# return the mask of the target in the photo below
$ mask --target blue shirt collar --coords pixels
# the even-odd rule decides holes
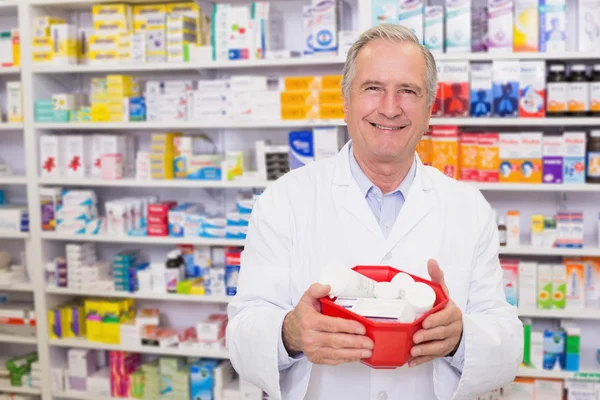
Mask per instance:
[[[363,171],[357,162],[353,153],[352,144],[349,145],[349,156],[350,170],[361,191],[365,197],[374,185]],[[415,158],[406,177],[392,193],[400,192],[406,200],[406,198],[416,175],[416,158]]]

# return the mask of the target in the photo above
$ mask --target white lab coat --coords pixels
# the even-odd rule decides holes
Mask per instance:
[[[237,295],[229,305],[228,348],[233,365],[241,376],[266,391],[273,399],[296,400],[342,400],[468,399],[511,382],[522,359],[523,333],[516,311],[505,299],[498,256],[499,244],[497,229],[490,206],[478,190],[468,184],[455,181],[418,161],[416,177],[387,241],[350,171],[347,144],[336,157],[313,163],[289,173],[271,185],[259,198],[252,213],[246,246],[242,256]],[[311,284],[318,281],[321,268],[331,261],[341,262],[350,267],[357,265],[390,265],[419,276],[429,278],[426,265],[429,258],[436,259],[443,270],[451,298],[463,312],[463,360],[439,359],[415,368],[402,367],[395,370],[373,370],[360,363],[345,364],[335,367],[313,365],[304,357],[286,364],[287,354],[278,356],[283,319]]]

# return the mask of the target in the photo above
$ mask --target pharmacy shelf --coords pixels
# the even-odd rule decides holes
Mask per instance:
[[[21,72],[21,71],[20,67],[0,67],[0,75],[9,74],[17,74]],[[3,9],[7,7],[7,6],[0,2],[0,9]]]
[[[0,232],[0,239],[28,239],[29,237],[29,233],[27,232]]]
[[[0,131],[15,131],[22,130],[24,125],[21,123],[4,122],[0,122]]]
[[[485,183],[473,182],[472,184],[480,190],[483,191],[518,192],[600,192],[600,184],[529,184],[513,183],[515,184],[507,183]]]
[[[27,387],[19,387],[7,385],[0,385],[0,393],[13,393],[22,394],[39,395],[41,394],[41,390]]]
[[[590,246],[579,249],[569,248],[543,248],[525,245],[517,246],[511,247],[501,246],[499,251],[500,255],[521,255],[544,256],[585,256],[600,257],[600,248]]]
[[[441,118],[430,118],[430,126],[443,125],[453,125],[465,127],[544,127],[565,126],[600,127],[600,118],[596,117],[591,117],[539,118],[450,118],[439,117]]]
[[[28,179],[24,176],[20,176],[16,175],[18,176],[0,176],[0,185],[17,185],[26,184]]]
[[[595,381],[600,382],[600,370],[596,371],[583,371],[575,372],[565,371],[545,370],[541,370],[532,368],[520,367],[518,374],[519,377],[536,378],[564,379],[585,380]]]
[[[345,61],[345,57],[326,57],[302,57],[275,59],[251,60],[214,61],[210,60],[198,62],[174,63],[123,64],[70,65],[61,66],[59,65],[33,65],[33,72],[37,74],[91,73],[134,72],[159,72],[206,69],[223,69],[258,68],[262,69],[267,68],[280,68],[306,66],[315,66],[338,65],[341,67]]]
[[[559,60],[563,61],[586,60],[593,60],[600,59],[600,54],[597,52],[568,52],[543,53],[538,52],[496,53],[454,53],[434,54],[436,61],[483,61],[506,60]]]
[[[534,309],[530,310],[526,309],[519,309],[518,312],[520,317],[533,318],[562,319],[572,319],[595,320],[600,320],[600,309],[570,309],[560,310],[556,309],[548,310],[540,310]]]
[[[37,344],[37,338],[33,337],[19,336],[16,335],[0,334],[0,343],[26,344],[34,345]]]
[[[53,232],[42,232],[41,239],[61,241],[92,242],[115,243],[155,244],[171,245],[182,244],[190,244],[202,246],[229,246],[233,247],[244,246],[245,240],[227,239],[215,239],[196,237],[192,237],[188,238],[184,237],[154,236],[129,236],[107,235],[64,234]]]
[[[117,3],[123,3],[122,0],[71,0],[30,0],[29,4],[33,6],[42,6],[46,8],[50,8],[79,9],[83,9],[90,8],[94,4],[100,3],[104,4]],[[161,3],[165,3],[165,0],[127,0],[127,4],[138,4]]]
[[[74,186],[107,187],[126,187],[149,188],[219,188],[223,189],[250,188],[263,188],[268,186],[270,182],[258,180],[213,181],[176,179],[170,180],[139,180],[133,179],[107,180],[87,178],[40,178],[37,182],[41,185]]]
[[[55,398],[67,399],[80,400],[116,400],[114,399],[123,400],[134,400],[127,398],[116,398],[109,396],[88,392],[80,391],[66,391],[64,392],[53,392],[52,395]]]
[[[234,296],[212,296],[190,295],[179,294],[138,292],[133,293],[125,292],[104,292],[66,288],[46,288],[46,292],[47,294],[89,297],[114,298],[129,298],[141,300],[150,300],[163,301],[182,302],[205,303],[224,304],[229,303]]]
[[[33,285],[30,283],[23,283],[9,284],[7,285],[0,282],[0,292],[33,292]]]
[[[130,346],[101,343],[99,342],[92,342],[79,338],[73,339],[49,339],[48,342],[50,346],[58,347],[79,348],[104,350],[113,351],[122,351],[139,353],[171,356],[192,357],[206,358],[225,359],[229,358],[227,350],[204,350],[187,347],[180,348],[178,347],[164,347],[164,348],[149,346]]]
[[[46,177],[38,179],[38,184],[44,186],[77,186],[100,187],[128,187],[151,188],[213,188],[230,189],[253,188],[265,188],[273,182],[260,180],[243,179],[232,181],[214,181],[192,180],[177,179],[169,180],[139,180],[130,178],[118,180],[106,180],[91,178],[49,178]],[[482,191],[515,192],[600,192],[600,184],[532,184],[486,183],[468,182]]]
[[[59,123],[35,123],[36,129],[55,130],[153,130],[161,130],[178,129],[189,130],[212,129],[251,129],[280,128],[284,129],[300,127],[345,126],[344,120],[295,120],[285,121],[275,120],[262,122],[254,121],[234,121],[214,122],[209,124],[198,121],[189,121],[151,122],[147,121],[141,122],[129,122],[105,123],[101,122]]]

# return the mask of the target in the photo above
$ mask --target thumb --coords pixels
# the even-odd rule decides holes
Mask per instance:
[[[309,288],[303,295],[301,301],[305,304],[309,305],[309,307],[319,312],[321,311],[320,299],[330,294],[331,288],[329,285],[323,285],[319,283],[313,283]]]
[[[448,289],[445,283],[444,274],[436,260],[430,259],[427,264],[428,274],[430,275],[432,282],[439,284],[442,288],[445,294],[448,295]]]

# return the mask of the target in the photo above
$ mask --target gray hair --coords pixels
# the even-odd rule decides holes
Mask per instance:
[[[343,69],[342,88],[343,95],[348,99],[350,98],[350,91],[352,83],[357,71],[356,60],[359,52],[364,46],[373,41],[381,39],[389,40],[398,42],[413,43],[419,47],[425,59],[426,69],[426,85],[427,105],[431,106],[435,100],[438,86],[437,69],[435,60],[432,54],[425,46],[421,45],[415,34],[409,29],[401,25],[385,24],[380,24],[365,31],[351,47],[348,53],[346,61]]]

